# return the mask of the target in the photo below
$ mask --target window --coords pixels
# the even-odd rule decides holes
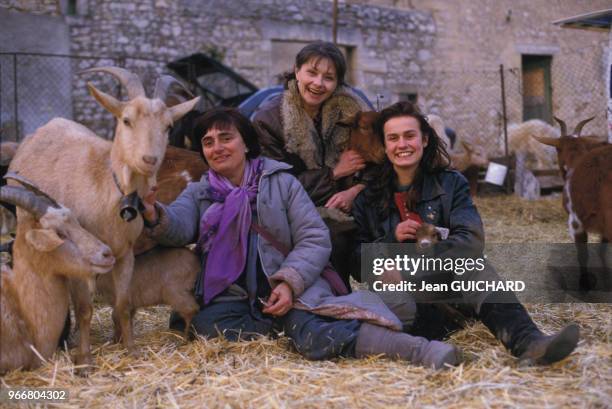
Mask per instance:
[[[552,56],[522,55],[523,109],[523,120],[536,119],[540,119],[552,124],[552,105],[551,68]]]

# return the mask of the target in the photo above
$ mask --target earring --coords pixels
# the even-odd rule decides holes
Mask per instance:
[[[245,153],[248,153],[249,151],[249,150],[247,147],[245,150]]]

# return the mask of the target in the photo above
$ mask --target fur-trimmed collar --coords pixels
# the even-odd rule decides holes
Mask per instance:
[[[368,110],[366,104],[349,87],[339,86],[323,105],[321,115],[321,135],[324,150],[318,146],[320,138],[313,121],[302,107],[302,99],[297,88],[296,80],[289,82],[288,89],[284,91],[281,106],[281,113],[286,151],[296,154],[305,162],[307,169],[319,169],[323,166],[334,167],[341,153],[347,145],[350,130],[336,126],[338,120],[352,115],[361,110]]]

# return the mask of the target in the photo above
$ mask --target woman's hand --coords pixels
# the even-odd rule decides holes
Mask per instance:
[[[333,175],[334,181],[343,177],[350,176],[366,167],[365,160],[354,150],[346,150],[341,154],[338,162],[333,170]]]
[[[142,203],[145,210],[141,213],[146,221],[151,224],[155,224],[158,219],[157,211],[154,205],[156,201],[156,192],[158,188],[157,186],[153,186],[149,192],[142,198]]]
[[[416,239],[416,231],[421,224],[421,223],[411,219],[408,219],[402,222],[401,222],[396,226],[395,233],[395,237],[398,242],[403,242],[407,240],[411,240]]]
[[[335,194],[329,199],[325,205],[325,207],[330,208],[336,208],[341,210],[347,213],[349,213],[352,207],[352,204],[355,198],[366,186],[362,184],[358,184],[346,190],[339,192]]]
[[[274,288],[262,312],[268,314],[276,316],[283,316],[292,308],[293,302],[293,293],[291,287],[283,281]]]

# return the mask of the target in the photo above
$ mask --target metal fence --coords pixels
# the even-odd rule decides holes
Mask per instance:
[[[97,104],[87,91],[86,82],[90,81],[99,89],[117,96],[121,96],[121,87],[110,76],[97,74],[78,74],[82,70],[96,66],[111,65],[127,68],[140,76],[147,90],[151,91],[156,78],[166,71],[166,61],[139,59],[123,56],[106,58],[82,56],[67,56],[43,54],[0,53],[0,125],[3,140],[20,140],[53,117],[60,116],[76,120],[103,137],[111,138],[114,127],[114,118]],[[419,92],[418,103],[425,112],[439,114],[457,134],[459,140],[466,140],[483,146],[492,157],[504,155],[504,127],[523,121],[524,87],[521,69],[495,66],[487,69],[459,71],[438,71],[425,73],[427,88]],[[588,116],[597,115],[596,119],[585,127],[584,133],[606,135],[606,104],[603,65],[583,63],[594,51],[585,48],[584,54],[565,58],[563,65],[553,60],[551,82],[552,112],[568,122],[569,127]],[[502,99],[502,88],[506,95]]]
[[[141,77],[146,89],[152,90],[155,79],[165,71],[165,61],[137,59],[126,57],[113,57],[107,58],[42,54],[10,53],[0,53],[0,125],[2,139],[19,141],[26,135],[31,133],[54,117],[62,117],[74,120],[88,127],[101,136],[111,138],[114,127],[114,119],[112,115],[99,106],[88,93],[86,83],[90,82],[100,89],[117,97],[121,97],[122,90],[119,84],[108,75],[94,74],[79,74],[85,69],[100,66],[118,66],[127,68]]]

